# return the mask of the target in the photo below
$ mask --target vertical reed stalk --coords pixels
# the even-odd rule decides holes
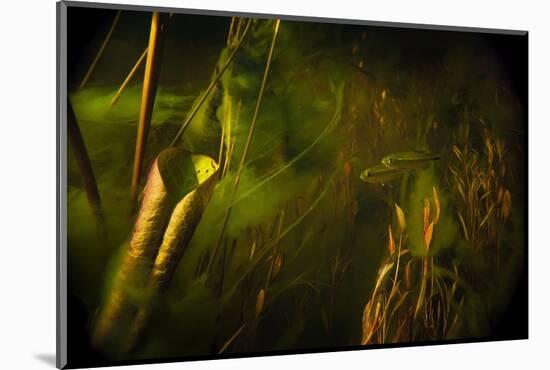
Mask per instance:
[[[119,20],[121,12],[120,9],[116,14],[112,24],[100,48],[88,70],[80,84],[79,89],[84,88],[97,64],[106,47]]]
[[[98,225],[102,225],[103,221],[103,214],[100,195],[90,159],[75,115],[71,103],[68,102],[67,128],[68,140],[70,145],[79,171],[81,176],[86,195],[94,216],[98,222]]]
[[[137,138],[131,187],[131,198],[132,204],[135,204],[137,198],[139,182],[144,159],[147,140],[154,104],[158,82],[162,42],[161,25],[161,16],[159,12],[154,12],[152,17],[149,42],[144,78],[139,119]]]
[[[280,20],[278,18],[275,23],[272,41],[270,47],[260,89],[247,139],[245,145],[238,168],[236,173],[229,203],[232,204],[234,200],[240,182],[240,178],[244,166],[255,130],[258,115],[270,68],[271,62],[280,24]],[[216,256],[231,214],[232,206],[230,206],[227,210],[223,221],[221,230],[212,254],[208,263],[206,271],[211,272],[212,263]]]
[[[133,78],[137,71],[141,66],[144,62],[148,52],[148,47],[146,47],[135,64],[134,65],[112,99],[109,105],[113,106],[118,100],[123,91],[124,91],[129,83]],[[161,26],[161,32],[165,32],[166,23],[162,23]],[[169,18],[171,19],[173,13],[170,13]]]

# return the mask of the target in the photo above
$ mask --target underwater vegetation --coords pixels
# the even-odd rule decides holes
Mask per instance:
[[[523,93],[514,76],[526,77],[523,70],[513,72],[491,35],[280,20],[121,11],[95,13],[98,31],[82,42],[76,23],[85,13],[72,7],[74,43],[69,77],[74,133],[69,135],[68,162],[68,238],[70,317],[74,363],[93,364],[109,361],[286,351],[435,341],[514,338],[525,336],[504,319],[521,296],[526,257],[526,123]],[[522,45],[523,39],[508,35],[511,45]]]

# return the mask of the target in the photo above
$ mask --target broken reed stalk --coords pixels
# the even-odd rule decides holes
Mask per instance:
[[[152,116],[158,82],[162,42],[161,25],[161,16],[159,12],[154,12],[152,17],[148,51],[145,69],[139,120],[133,171],[131,186],[131,198],[132,204],[135,204],[137,198],[139,182],[145,154],[146,144]]]
[[[120,9],[116,14],[112,24],[100,48],[88,70],[80,84],[79,89],[84,88],[97,64],[106,47],[119,20],[121,12]]]
[[[202,105],[206,100],[210,93],[219,81],[224,73],[227,69],[233,60],[242,43],[245,39],[252,22],[250,19],[247,23],[246,28],[239,42],[230,55],[227,60],[223,67],[219,70],[218,74],[213,78],[209,85],[200,98],[198,102],[191,111],[188,115],[180,128],[176,134],[170,146],[171,147],[175,146],[199,110]]]
[[[129,73],[113,97],[110,103],[111,107],[112,106],[117,102],[120,97],[120,96],[134,76],[138,69],[140,68],[144,61],[146,56],[147,56],[148,48],[145,48],[145,49],[138,60]]]
[[[277,19],[275,23],[273,35],[261,84],[251,124],[246,142],[236,174],[230,198],[230,204],[233,203],[240,181],[240,177],[244,166],[255,130],[258,115],[269,72],[275,45],[280,25],[280,19]],[[216,258],[217,253],[231,214],[232,207],[230,206],[226,211],[221,230],[212,254],[209,259],[206,271],[210,272],[213,260]]]
[[[82,179],[84,189],[89,203],[93,213],[100,226],[103,221],[103,215],[100,195],[91,162],[74,112],[71,104],[69,100],[68,104],[67,127],[68,140],[70,145],[79,171]]]

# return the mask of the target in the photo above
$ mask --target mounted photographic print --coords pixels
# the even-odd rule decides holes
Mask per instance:
[[[500,340],[527,339],[527,32],[464,28],[90,3],[60,2],[58,6],[58,367],[85,367]]]

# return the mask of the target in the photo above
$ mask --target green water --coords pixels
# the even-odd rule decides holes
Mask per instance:
[[[522,50],[522,37],[282,21],[248,152],[241,173],[239,167],[251,125],[274,29],[274,21],[257,20],[213,94],[198,113],[176,146],[218,159],[223,130],[222,165],[232,157],[225,175],[216,183],[213,193],[165,291],[153,297],[151,314],[133,350],[94,348],[90,341],[99,309],[109,300],[109,288],[128,246],[136,216],[129,198],[142,87],[143,67],[113,107],[110,100],[146,44],[150,14],[130,12],[121,15],[121,23],[86,87],[72,90],[70,97],[96,177],[105,219],[99,227],[88,203],[77,164],[68,151],[68,215],[69,283],[73,314],[72,330],[80,339],[73,349],[81,362],[213,355],[224,347],[224,353],[314,349],[361,345],[365,336],[364,310],[374,292],[379,269],[389,262],[394,262],[373,303],[387,301],[395,276],[396,254],[389,255],[388,226],[395,244],[407,252],[399,260],[397,301],[403,299],[393,316],[389,308],[383,330],[381,326],[367,344],[481,338],[510,338],[524,335],[500,319],[527,302],[509,302],[524,295],[526,201],[526,109],[522,78],[527,77],[508,48]],[[191,22],[182,32],[181,23],[195,17],[174,15],[168,28],[140,187],[144,186],[154,158],[169,146],[193,104],[210,83],[216,64],[222,66],[230,51],[226,47],[230,18],[210,16],[200,28]],[[390,153],[421,150],[441,156],[395,181],[375,183],[361,182],[360,174]],[[89,43],[77,64],[71,86],[77,85],[105,31],[98,26],[97,40]],[[229,207],[231,212],[210,272],[202,268],[215,249]],[[395,203],[404,211],[406,227],[401,233]],[[418,315],[414,313],[423,291],[428,293]],[[263,289],[264,302],[258,313],[258,293]],[[144,297],[131,300],[130,305],[142,305]],[[422,263],[431,263],[428,275],[422,271]],[[240,178],[234,198],[232,194],[237,173]],[[452,146],[466,153],[458,158]],[[429,243],[426,228],[433,221]],[[430,215],[423,221],[427,201]],[[275,275],[274,259],[280,259]],[[398,327],[408,321],[407,330]],[[465,182],[458,188],[457,177]]]

